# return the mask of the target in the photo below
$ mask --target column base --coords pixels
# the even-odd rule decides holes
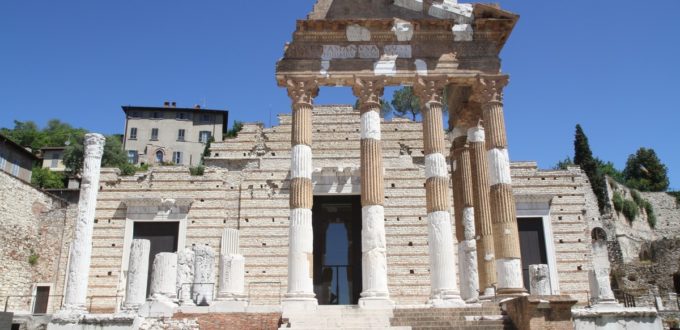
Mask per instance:
[[[282,310],[284,314],[290,313],[301,312],[315,312],[318,308],[318,302],[316,298],[315,299],[312,294],[312,298],[306,297],[287,297],[282,300]]]
[[[53,315],[52,321],[55,323],[76,323],[80,321],[84,316],[88,314],[88,312],[84,306],[78,305],[65,305],[63,308]]]
[[[390,300],[389,297],[361,297],[358,302],[359,307],[363,309],[394,309],[395,305],[394,301]]]
[[[428,304],[429,304],[436,308],[462,307],[466,305],[465,301],[462,300],[458,292],[443,290],[437,294],[435,294],[428,300]]]
[[[501,298],[505,299],[506,298],[511,298],[524,296],[528,296],[529,294],[526,289],[522,288],[498,288],[497,291],[497,295]]]
[[[481,292],[478,298],[478,300],[483,302],[487,302],[495,300],[496,296],[496,291],[494,287],[487,287]]]
[[[140,316],[147,317],[171,317],[175,312],[177,306],[170,298],[160,295],[154,295],[154,298],[149,299],[148,301],[139,308],[138,313]]]

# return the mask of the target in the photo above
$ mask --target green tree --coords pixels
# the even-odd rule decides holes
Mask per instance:
[[[32,171],[31,183],[36,186],[46,189],[60,189],[65,187],[65,178],[62,173],[54,172],[46,168],[35,166]]]
[[[556,163],[553,167],[554,170],[567,170],[568,166],[573,166],[575,165],[571,157],[567,156],[566,158],[560,161],[558,161],[557,165]]]
[[[413,87],[407,86],[393,92],[393,97],[391,102],[394,112],[397,117],[405,117],[409,114],[414,122],[417,116],[421,112],[420,103],[420,99],[414,94]]]
[[[593,157],[589,144],[588,139],[581,126],[577,124],[576,128],[574,144],[574,163],[582,168],[588,177],[593,191],[597,198],[599,208],[601,212],[607,211],[610,207],[607,195],[606,180],[604,174],[598,170],[598,166],[597,162]]]
[[[620,183],[625,183],[622,172],[615,168],[613,163],[609,161],[605,162],[602,160],[596,157],[595,160],[598,170],[602,174],[608,176],[612,178],[616,181]]]
[[[666,191],[669,186],[669,180],[667,174],[667,169],[665,165],[661,163],[654,150],[650,148],[640,148],[636,153],[629,156],[623,174],[626,183],[629,187],[637,189],[641,191]]]
[[[380,113],[381,117],[384,117],[393,111],[392,107],[388,102],[383,99],[380,99],[380,103],[381,107]],[[355,103],[354,108],[358,110],[360,106],[359,101],[358,99]]]
[[[51,119],[43,129],[39,129],[37,125],[31,121],[22,122],[20,121],[14,121],[14,129],[4,128],[0,129],[1,133],[20,145],[31,148],[35,154],[43,147],[53,147],[64,146],[67,141],[72,142],[85,134],[86,130],[79,128],[74,128],[69,124],[60,121],[56,119]]]
[[[127,163],[127,156],[122,149],[122,143],[119,136],[112,135],[114,136],[107,136],[102,159],[102,167],[119,167]],[[78,138],[65,149],[64,156],[64,164],[69,174],[74,175],[80,172],[82,169],[84,158],[84,146],[83,148],[84,135]]]
[[[231,138],[237,137],[238,133],[242,130],[243,126],[243,123],[240,121],[234,121],[232,128],[227,131],[226,137]]]
[[[215,141],[213,136],[211,136],[205,146],[202,156],[201,155],[200,165],[203,165],[205,157],[209,157],[211,154],[211,143]]]

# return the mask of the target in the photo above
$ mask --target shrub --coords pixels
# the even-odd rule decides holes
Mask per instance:
[[[195,167],[190,167],[190,174],[193,176],[200,176],[204,175],[205,166],[200,165]]]
[[[647,218],[648,223],[651,228],[655,228],[656,224],[656,218],[652,204],[645,200],[644,203],[644,207]]]
[[[136,172],[144,172],[148,171],[149,167],[149,165],[145,163],[141,163],[136,169]]]
[[[640,194],[637,190],[633,189],[631,189],[630,192],[633,200],[639,207],[643,207],[645,202],[642,198]]]
[[[124,163],[124,164],[119,165],[118,169],[119,168],[122,176],[131,176],[135,174],[137,169],[134,165],[128,163]]]
[[[676,199],[676,207],[680,208],[680,191],[671,191],[673,192],[668,192],[668,194],[675,197]]]
[[[613,200],[614,208],[617,212],[621,212],[623,210],[624,200],[621,194],[617,191],[615,191],[613,195]]]
[[[633,222],[635,219],[639,214],[639,209],[637,204],[632,200],[625,199],[623,203],[622,211],[624,215],[628,220],[629,222]]]
[[[31,266],[35,266],[38,263],[39,257],[35,252],[35,251],[31,249],[31,253],[28,258],[28,261]]]
[[[34,185],[44,189],[60,189],[65,187],[65,176],[61,173],[57,172],[53,172],[47,168],[43,168],[37,166],[32,169],[32,173],[31,182]]]

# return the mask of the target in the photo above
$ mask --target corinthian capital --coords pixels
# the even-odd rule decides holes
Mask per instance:
[[[313,100],[318,94],[319,89],[317,81],[311,79],[307,80],[297,79],[289,79],[286,81],[288,94],[292,101],[294,105],[302,103],[311,104]]]
[[[379,105],[384,92],[385,81],[382,79],[368,79],[356,78],[353,87],[353,91],[354,95],[358,98],[360,106],[363,109],[366,105],[371,103]]]
[[[438,103],[443,103],[443,95],[444,89],[447,84],[447,80],[443,78],[438,78],[418,77],[416,82],[414,86],[414,91],[416,95],[420,98],[422,106],[433,102]]]
[[[475,100],[483,105],[484,104],[494,102],[503,102],[503,88],[508,84],[509,80],[508,76],[481,76],[477,78],[477,83],[474,87],[474,92],[473,97]]]
[[[103,155],[103,151],[106,140],[104,136],[100,134],[96,133],[89,133],[84,136],[85,157],[90,157],[101,158]]]

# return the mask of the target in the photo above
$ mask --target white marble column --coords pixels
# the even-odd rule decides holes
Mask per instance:
[[[196,246],[193,248],[194,254],[194,273],[193,296],[195,303],[199,306],[204,306],[209,305],[213,301],[214,291],[216,290],[215,275],[215,254],[212,248],[208,246]]]
[[[315,81],[301,80],[288,80],[288,93],[292,100],[293,118],[291,137],[292,151],[290,174],[290,197],[289,201],[290,213],[288,267],[288,286],[283,303],[284,309],[314,309],[318,305],[313,288],[313,235],[312,220],[313,190],[311,178],[312,174],[312,123],[313,99],[318,93],[318,87]]]
[[[149,265],[150,241],[145,239],[134,239],[131,246],[127,276],[126,294],[124,308],[130,310],[134,310],[146,302],[147,285]]]
[[[353,89],[354,95],[358,98],[361,117],[361,188],[362,222],[362,290],[358,305],[363,308],[391,308],[395,304],[388,298],[386,245],[384,221],[384,187],[382,155],[380,104],[384,86],[384,81],[376,79],[356,79]]]
[[[101,162],[105,140],[104,136],[94,133],[84,135],[84,161],[83,168],[81,173],[82,177],[75,233],[70,254],[70,262],[67,275],[67,281],[64,296],[64,310],[79,313],[85,313],[92,248],[92,237],[99,184]]]
[[[188,248],[178,252],[177,278],[176,289],[179,295],[179,303],[183,306],[191,306],[195,305],[191,296],[191,293],[194,280],[194,253],[192,249]]]
[[[430,262],[431,290],[430,302],[436,307],[462,306],[466,303],[461,299],[457,282],[452,225],[451,221],[450,206],[449,184],[450,180],[446,160],[444,154],[444,133],[442,117],[442,102],[443,90],[446,85],[446,80],[420,78],[415,86],[415,92],[420,97],[423,121],[423,133],[425,160],[426,193],[428,228],[428,241]]]
[[[591,294],[594,300],[596,305],[609,304],[616,305],[618,303],[611,288],[610,275],[610,263],[608,257],[608,253],[606,244],[606,240],[600,239],[595,239],[592,241],[593,263],[593,269],[590,270],[589,274],[589,278]]]
[[[218,300],[241,300],[245,298],[244,294],[245,284],[245,259],[239,252],[239,231],[235,229],[225,229],[222,237],[220,259],[220,278]]]
[[[152,299],[159,300],[167,300],[176,297],[177,266],[177,254],[173,253],[163,252],[156,255],[153,260],[150,287],[150,295]]]

